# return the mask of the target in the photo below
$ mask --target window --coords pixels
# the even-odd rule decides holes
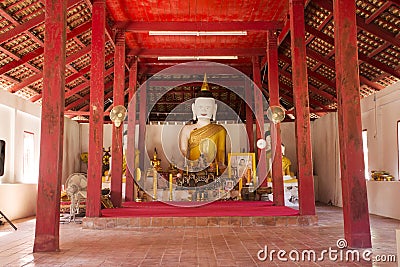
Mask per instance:
[[[35,182],[34,179],[34,134],[29,132],[24,131],[23,138],[23,179],[25,183]]]
[[[368,170],[368,147],[367,130],[363,130],[362,133],[363,151],[364,156],[365,174],[365,179],[369,180],[370,178]]]

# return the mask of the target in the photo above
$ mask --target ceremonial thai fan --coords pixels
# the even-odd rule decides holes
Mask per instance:
[[[274,123],[278,123],[284,120],[285,116],[285,110],[280,106],[270,106],[267,111],[267,115],[268,119]]]

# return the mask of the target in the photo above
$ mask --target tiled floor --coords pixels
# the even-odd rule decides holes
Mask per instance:
[[[318,259],[322,250],[331,248],[342,252],[345,260],[346,250],[338,250],[336,243],[339,238],[343,238],[343,231],[342,210],[334,207],[323,206],[316,209],[319,217],[319,226],[265,227],[213,227],[176,229],[168,228],[129,230],[94,230],[82,229],[80,224],[62,224],[60,228],[60,252],[52,253],[32,253],[35,222],[34,218],[16,221],[17,231],[13,230],[9,225],[0,226],[0,266],[177,266],[397,266],[397,263],[374,263],[363,261],[330,261],[328,253],[324,254],[324,261],[300,261],[295,262],[290,260],[289,255],[296,258],[295,248],[300,254],[306,250],[315,250]],[[375,216],[371,216],[371,228],[373,247],[373,256],[382,255],[396,254],[395,236],[395,229],[400,229],[400,221]],[[285,262],[278,260],[275,252],[273,260],[260,261],[257,256],[258,252],[268,245],[268,251],[275,250],[284,250],[288,253],[282,256],[289,260]],[[340,252],[331,255],[340,258]],[[364,250],[359,250],[361,255]]]

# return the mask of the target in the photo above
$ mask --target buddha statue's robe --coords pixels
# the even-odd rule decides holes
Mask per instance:
[[[200,128],[196,128],[191,131],[188,142],[188,151],[187,155],[189,160],[199,160],[201,153],[205,157],[207,162],[210,163],[215,161],[219,164],[225,165],[226,135],[227,134],[226,130],[223,126],[216,124],[209,124]]]

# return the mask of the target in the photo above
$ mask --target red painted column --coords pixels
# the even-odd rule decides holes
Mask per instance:
[[[256,56],[252,56],[253,72],[253,80],[255,85],[254,88],[254,101],[255,105],[256,127],[256,134],[257,140],[264,139],[264,115],[263,98],[261,90],[262,88],[260,69],[260,59]],[[266,153],[265,149],[258,149],[258,163],[257,167],[259,184],[266,180],[267,171],[266,168]]]
[[[349,247],[353,247],[362,248],[371,247],[371,241],[369,217],[366,183],[364,175],[364,168],[362,140],[362,131],[360,101],[359,85],[358,60],[357,35],[356,16],[356,7],[354,1],[338,0],[334,0],[334,7],[335,31],[335,56],[338,109],[339,138],[340,148],[341,175],[345,239],[347,240]]]
[[[90,108],[89,131],[88,167],[88,175],[86,217],[96,217],[100,216],[101,204],[102,169],[103,144],[104,102],[104,85],[105,61],[104,57],[105,53],[105,21],[106,15],[105,4],[105,0],[94,0],[92,10],[92,35],[91,68],[90,91]]]
[[[252,107],[254,103],[253,94],[251,91],[252,90],[251,85],[249,80],[245,80],[245,90],[246,110],[246,129],[248,137],[249,143],[249,152],[255,152],[254,147],[254,135],[253,124],[254,124]]]
[[[309,105],[308,84],[306,57],[305,36],[304,11],[304,0],[290,0],[289,3],[291,40],[292,66],[292,74],[295,110],[296,122],[295,120],[297,152],[298,170],[297,176],[299,184],[299,210],[301,215],[315,215],[315,206],[312,157]]]
[[[135,201],[135,193],[134,172],[136,167],[135,164],[135,152],[136,148],[135,143],[136,119],[136,98],[137,72],[137,59],[135,58],[130,68],[129,77],[129,95],[128,118],[127,152],[126,155],[127,164],[126,175],[126,182],[125,201]]]
[[[121,124],[119,128],[113,125],[112,130],[112,140],[111,163],[111,200],[115,208],[116,207],[120,207],[122,203],[122,198],[123,154],[123,124]],[[124,105],[125,69],[125,32],[118,29],[116,36],[114,60],[114,77],[113,100],[113,106]]]
[[[43,85],[42,102],[40,155],[36,222],[34,247],[33,252],[51,252],[59,250],[59,210],[62,175],[63,149],[64,111],[65,66],[66,26],[66,1],[62,0],[47,0],[45,6],[45,24],[46,30],[45,34],[44,47]]]
[[[148,84],[146,84],[146,88],[141,88],[139,95],[139,131],[138,148],[140,153],[139,158],[139,166],[142,172],[143,170],[144,172],[144,159],[147,152],[146,150],[145,152],[145,147],[146,125],[147,103],[147,88]]]
[[[283,183],[282,162],[281,136],[280,127],[280,123],[275,124],[270,121],[271,137],[271,157],[273,154],[272,165],[273,201],[276,206],[284,206],[284,187]],[[268,31],[267,53],[268,75],[268,84],[270,100],[270,106],[279,106],[279,77],[278,56],[277,37],[274,32]]]

